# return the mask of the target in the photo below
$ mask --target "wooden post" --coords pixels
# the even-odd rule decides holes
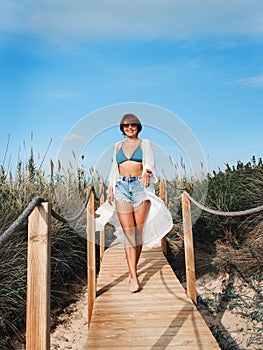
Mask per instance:
[[[95,234],[94,211],[94,193],[92,190],[91,193],[88,204],[87,209],[87,265],[88,299],[88,324],[90,324],[92,314],[93,306],[95,301],[96,295],[96,262],[95,239]]]
[[[167,199],[166,199],[167,197],[165,191],[166,193],[163,182],[161,180],[160,182],[159,189],[160,193],[159,191],[159,197],[163,200],[165,201],[165,205],[167,205]],[[163,254],[166,256],[167,256],[167,244],[166,237],[163,237],[161,240],[161,245]]]
[[[50,223],[51,207],[50,203],[40,203],[33,211],[29,217],[28,222],[28,238],[27,283],[27,294],[26,317],[26,350],[50,350],[50,237],[49,239]]]
[[[105,229],[104,229],[100,231],[100,267],[102,264],[105,248]],[[103,184],[103,187],[102,194],[100,200],[100,205],[102,205],[105,201],[105,188]]]
[[[197,303],[196,294],[196,283],[195,270],[194,253],[194,249],[192,229],[191,210],[190,201],[184,192],[182,195],[182,207],[183,221],[184,237],[185,257],[186,271],[187,293],[192,300],[195,304]]]

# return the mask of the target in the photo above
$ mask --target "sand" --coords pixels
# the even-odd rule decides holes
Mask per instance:
[[[245,284],[242,280],[235,278],[232,285],[228,274],[224,274],[215,279],[208,274],[197,281],[197,292],[203,299],[208,301],[209,308],[201,303],[198,305],[199,310],[207,323],[215,333],[217,333],[220,339],[219,344],[225,349],[236,349],[263,350],[263,333],[256,330],[263,327],[262,323],[251,320],[251,317],[243,318],[241,314],[248,314],[254,311],[257,312],[261,310],[253,309],[253,299],[255,292],[251,287]],[[51,335],[51,350],[65,350],[69,349],[76,350],[82,350],[85,344],[88,330],[87,319],[87,291],[84,287],[79,296],[78,301],[68,306],[58,318],[56,327]],[[219,298],[224,294],[224,298]],[[231,286],[229,290],[225,289]]]
[[[77,302],[70,304],[64,311],[57,319],[57,323],[55,330],[51,334],[51,350],[65,350],[69,349],[74,350],[81,350],[83,349],[87,339],[88,326],[87,319],[87,288],[83,288],[79,294],[79,298]]]

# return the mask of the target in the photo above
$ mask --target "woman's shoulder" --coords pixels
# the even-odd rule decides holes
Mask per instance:
[[[118,151],[121,146],[123,142],[124,141],[119,141],[117,142],[116,142],[114,146],[115,150],[117,150]]]
[[[143,139],[141,140],[142,144],[144,144],[145,146],[150,145],[151,145],[151,141],[147,139]]]

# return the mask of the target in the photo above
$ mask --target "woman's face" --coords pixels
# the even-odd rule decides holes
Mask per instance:
[[[129,137],[137,137],[138,127],[137,129],[137,124],[131,121],[124,121],[123,126],[123,130],[126,136]]]

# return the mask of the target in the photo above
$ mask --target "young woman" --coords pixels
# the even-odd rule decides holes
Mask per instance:
[[[125,114],[120,122],[120,129],[125,137],[125,141],[119,142],[115,145],[111,171],[109,177],[109,182],[108,201],[101,206],[96,212],[100,217],[96,219],[97,223],[97,230],[102,224],[104,226],[107,222],[111,222],[116,228],[115,234],[124,245],[125,252],[129,271],[129,288],[132,293],[139,291],[140,288],[137,273],[137,265],[139,260],[143,245],[151,247],[160,241],[171,229],[173,224],[171,215],[161,199],[156,196],[154,192],[154,184],[157,180],[155,172],[154,155],[150,141],[143,139],[139,139],[138,135],[142,129],[141,121],[133,114]]]

